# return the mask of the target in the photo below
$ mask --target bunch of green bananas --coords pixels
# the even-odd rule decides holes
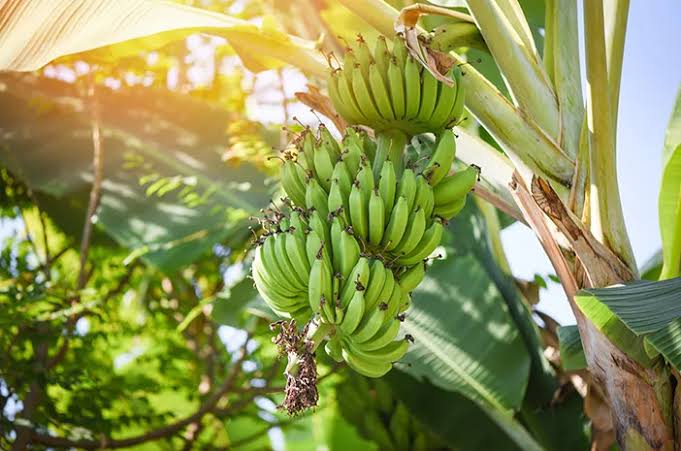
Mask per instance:
[[[381,450],[433,450],[441,447],[436,438],[422,427],[419,423],[410,413],[405,404],[393,397],[391,389],[383,379],[367,379],[358,375],[348,375],[345,380],[336,386],[336,396],[339,409],[344,418],[355,427],[361,436],[376,443]]]
[[[454,82],[454,86],[448,86],[439,82],[430,72],[425,70],[409,53],[401,36],[395,36],[390,52],[385,38],[379,36],[373,55],[360,35],[355,49],[346,49],[342,68],[332,70],[328,80],[329,95],[336,109],[344,119],[350,123],[367,125],[377,131],[388,130],[400,130],[410,135],[442,130],[461,120],[464,109],[465,91],[461,88],[462,71],[455,65],[447,74]]]
[[[405,161],[402,150],[396,155],[389,153],[390,140],[379,139],[376,144],[364,132],[349,128],[340,144],[322,124],[317,138],[307,129],[284,153],[281,177],[283,189],[291,201],[290,216],[278,211],[264,221],[265,231],[256,250],[252,272],[257,288],[273,310],[282,316],[304,321],[313,315],[328,329],[325,351],[335,360],[344,361],[359,373],[371,377],[380,377],[392,368],[392,363],[402,359],[408,348],[407,339],[398,339],[403,312],[410,306],[410,293],[424,278],[427,258],[440,243],[444,227],[443,223],[463,208],[467,194],[477,180],[478,170],[472,167],[448,176],[455,152],[454,134],[449,130],[443,131],[435,142],[431,155],[421,169]]]

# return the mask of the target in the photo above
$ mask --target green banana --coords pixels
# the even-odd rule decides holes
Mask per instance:
[[[449,120],[449,123],[444,125],[448,128],[450,128],[462,121],[464,112],[465,104],[465,90],[462,85],[462,71],[458,67],[454,69],[455,78],[457,85],[457,92],[456,99],[453,106],[451,111],[448,116]]]
[[[383,376],[392,369],[392,364],[387,362],[379,361],[371,361],[359,358],[350,351],[343,347],[342,352],[343,359],[345,360],[352,369],[365,376],[375,378]],[[392,449],[391,447],[386,449]]]
[[[305,233],[307,229],[307,225],[302,217],[300,212],[297,210],[293,210],[290,215],[290,225],[294,230],[300,237],[304,237],[303,233]]]
[[[267,273],[272,275],[272,279],[277,281],[277,282],[281,287],[289,292],[289,294],[294,295],[299,291],[301,287],[294,285],[292,280],[286,274],[282,269],[279,263],[276,250],[276,238],[272,235],[265,239],[265,241],[262,247],[262,260]]]
[[[393,249],[393,253],[400,255],[407,255],[415,249],[423,235],[425,230],[426,220],[423,209],[419,208],[409,217],[409,223],[406,228],[404,235],[398,246]]]
[[[356,123],[361,122],[361,117],[357,115],[350,105],[347,104],[340,94],[340,89],[339,85],[340,81],[339,71],[334,71],[329,75],[328,88],[329,97],[340,115],[344,119],[351,123]]]
[[[376,138],[377,139],[376,150],[374,157],[371,161],[372,168],[374,175],[375,179],[380,179],[380,173],[388,157],[390,149],[391,142],[391,138],[389,134],[385,133],[379,133]]]
[[[308,129],[303,131],[303,135],[301,139],[300,149],[298,161],[305,169],[305,170],[314,172],[314,163],[313,158],[314,150],[316,146],[316,140],[312,132]],[[300,155],[302,153],[303,158],[301,160]]]
[[[411,297],[409,293],[402,293],[402,295],[400,301],[398,313],[402,313],[408,309],[411,303]]]
[[[318,212],[322,218],[327,218],[329,213],[328,209],[327,194],[323,187],[319,184],[315,178],[313,178],[308,181],[307,190],[306,188],[305,206],[309,209],[314,208]]]
[[[393,450],[397,449],[392,441],[386,428],[378,416],[375,412],[364,412],[363,419],[364,427],[367,431],[371,431],[370,435],[372,440],[376,443],[381,450]]]
[[[401,287],[398,282],[393,285],[393,290],[387,303],[386,302],[387,306],[385,312],[385,321],[391,321],[395,320],[398,313],[402,304],[402,300],[403,294]]]
[[[375,105],[369,88],[364,77],[363,78],[361,70],[359,67],[355,67],[352,71],[352,87],[361,112],[371,123],[377,123],[382,122],[381,116]]]
[[[311,266],[309,276],[308,293],[310,306],[314,313],[319,313],[321,310],[321,305],[332,298],[332,276],[323,258],[320,257],[315,259]]]
[[[434,109],[429,121],[432,127],[438,127],[436,128],[444,127],[449,121],[449,114],[456,100],[457,86],[450,87],[443,83],[439,83],[439,88],[437,104]],[[451,69],[447,75],[448,79],[453,77],[453,72]]]
[[[425,170],[424,175],[431,186],[436,186],[446,177],[454,160],[456,149],[456,143],[454,134],[452,130],[444,130],[438,137],[435,144],[435,149]]]
[[[283,309],[295,307],[297,308],[301,300],[304,293],[300,291],[293,291],[283,287],[267,268],[263,260],[262,246],[256,253],[253,265],[253,270],[252,274],[257,286],[262,285],[266,294],[271,298],[271,304],[279,305]]]
[[[444,227],[439,220],[435,220],[425,232],[415,248],[411,252],[404,256],[397,259],[397,263],[404,266],[410,266],[422,261],[430,255],[437,247],[440,243],[443,235]]]
[[[316,148],[313,156],[315,171],[318,181],[325,191],[328,191],[330,187],[333,170],[335,162],[333,161],[331,153],[325,145],[321,145]]]
[[[416,119],[421,122],[429,124],[429,122],[437,102],[438,88],[439,83],[431,73],[426,70],[423,70],[422,78],[421,101],[418,113]]]
[[[396,37],[393,41],[393,54],[399,68],[404,67],[408,54],[408,50],[405,43],[403,39]]]
[[[405,117],[406,107],[404,79],[402,70],[403,66],[398,66],[396,59],[393,58],[390,63],[387,71],[390,91],[390,100],[391,100],[394,112],[394,118],[401,119]]]
[[[283,261],[286,268],[292,275],[294,279],[300,283],[302,287],[307,287],[307,275],[309,274],[306,256],[304,250],[304,246],[301,240],[299,248],[296,236],[292,233],[282,233],[277,238],[277,255],[280,261]]]
[[[404,339],[396,340],[389,343],[383,347],[372,351],[365,351],[356,346],[352,347],[353,354],[363,359],[373,361],[380,361],[393,363],[399,361],[407,353],[409,346],[409,342]]]
[[[361,160],[362,152],[361,143],[355,140],[347,139],[344,143],[345,150],[344,155],[344,161],[346,165],[352,180],[356,176],[359,170]]]
[[[341,231],[340,242],[340,253],[341,253],[339,270],[343,278],[347,279],[358,262],[360,255],[360,249],[359,245],[353,236],[346,230]]]
[[[405,271],[399,278],[398,281],[401,287],[402,291],[407,293],[412,291],[420,284],[423,279],[425,275],[426,266],[425,262],[422,261],[415,264],[410,268]]]
[[[370,311],[364,315],[360,324],[352,336],[352,340],[357,343],[362,343],[372,338],[380,329],[385,319],[386,315],[385,311],[379,303],[378,307]]]
[[[385,209],[382,197],[380,195],[378,189],[374,189],[370,198],[368,210],[369,228],[369,242],[375,246],[379,245],[382,239],[385,228]]]
[[[407,200],[408,209],[411,213],[414,207],[414,202],[416,194],[417,189],[416,176],[413,170],[407,167],[403,172],[399,184],[397,194],[398,197],[405,197]]]
[[[369,260],[365,257],[360,257],[356,264],[348,276],[344,278],[344,284],[341,293],[341,307],[346,308],[352,297],[354,291],[360,288],[360,287],[364,289],[368,286],[370,274],[370,269]]]
[[[390,251],[399,245],[403,237],[409,217],[409,211],[408,200],[402,196],[398,198],[398,199],[392,211],[390,219],[382,240],[385,250]]]
[[[433,215],[440,217],[446,220],[450,219],[461,211],[465,206],[466,200],[466,196],[459,198],[454,200],[448,204],[436,205],[434,210]]]
[[[376,64],[372,63],[369,68],[369,84],[371,91],[379,112],[384,119],[394,119],[395,117],[391,103],[391,94],[389,94],[388,89],[384,82],[382,74]]]
[[[434,195],[435,205],[438,206],[445,204],[449,204],[455,200],[465,196],[474,186],[478,179],[479,171],[477,167],[470,166],[465,169],[443,179],[441,183],[434,187]]]
[[[375,188],[375,184],[371,165],[366,160],[361,164],[359,172],[357,174],[356,179],[359,183],[359,187],[363,192],[366,197],[367,202],[368,201],[370,192]]]
[[[380,293],[375,301],[371,304],[367,303],[367,309],[373,308],[375,306],[382,303],[388,304],[394,289],[394,287],[397,282],[394,276],[392,271],[390,269],[386,269],[386,277],[382,288]]]
[[[355,235],[366,241],[368,236],[367,204],[360,188],[360,184],[356,181],[351,191],[349,198],[349,208],[350,210],[349,215]]]
[[[365,79],[369,79],[369,69],[370,65],[374,62],[369,47],[361,36],[358,36],[357,43],[356,52],[357,62],[361,70],[362,75]],[[353,78],[355,76],[353,73]]]
[[[329,152],[330,157],[335,163],[340,157],[341,150],[339,145],[327,127],[321,122],[318,128],[319,132],[319,140],[322,147],[325,147],[327,152]]]
[[[334,167],[334,171],[332,174],[332,178],[337,181],[340,185],[342,195],[347,198],[349,196],[352,186],[352,178],[346,164],[345,160],[339,160]]]
[[[419,175],[417,178],[417,189],[415,199],[415,206],[423,209],[426,218],[430,218],[434,207],[434,194],[432,188],[423,176]]]
[[[339,217],[334,217],[331,222],[330,233],[330,239],[332,252],[332,256],[333,266],[336,271],[340,271],[341,265],[342,254],[341,245],[341,237],[344,228]]]
[[[385,220],[388,221],[394,205],[395,199],[396,177],[393,163],[389,160],[384,162],[382,168],[380,169],[379,188],[379,192],[383,200],[385,212]]]
[[[296,163],[290,160],[284,162],[281,173],[281,178],[282,186],[288,197],[297,205],[305,205],[305,185],[298,179],[295,167]]]
[[[256,286],[266,303],[280,316],[287,317],[291,317],[293,313],[300,312],[304,308],[308,308],[306,296],[302,295],[295,298],[290,298],[282,295],[273,288],[263,277],[259,270],[253,270],[252,276]]]
[[[374,60],[379,71],[383,78],[385,83],[387,83],[387,73],[390,57],[391,56],[387,46],[386,38],[382,35],[377,38],[374,53]]]
[[[330,260],[329,251],[324,249],[326,245],[315,231],[310,231],[307,236],[306,243],[306,252],[310,265],[320,256],[327,260],[327,265],[332,266],[332,262]]]
[[[340,329],[346,334],[352,334],[359,325],[365,310],[364,291],[362,290],[356,290],[349,303],[345,311],[345,315],[343,320],[340,324]]]
[[[328,197],[328,211],[333,215],[341,217],[346,225],[348,223],[348,207],[346,204],[347,197],[343,193],[339,182],[335,178],[331,184]]]
[[[338,92],[342,103],[346,105],[352,112],[352,116],[346,119],[351,120],[351,118],[358,118],[360,119],[350,122],[359,123],[365,123],[369,120],[363,113],[355,96],[351,79],[352,75],[352,66],[349,66],[349,68],[340,72],[338,79]]]
[[[343,361],[342,352],[342,346],[340,340],[337,336],[333,336],[325,345],[325,350],[330,357],[335,361],[339,363]]]
[[[421,100],[421,82],[420,67],[413,57],[408,56],[404,68],[405,96],[405,107],[406,105],[405,116],[406,119],[411,119],[416,117],[418,113]]]
[[[318,211],[313,211],[310,215],[308,223],[310,229],[316,232],[321,240],[322,240],[327,251],[329,254],[331,251],[331,242],[329,233],[329,229],[326,222],[326,218],[322,219],[322,214]]]
[[[360,344],[356,344],[356,347],[366,352],[381,349],[393,341],[397,336],[400,330],[401,322],[394,319],[385,323],[384,323],[380,330],[368,341]]]
[[[374,260],[372,264],[371,263],[370,273],[364,296],[365,303],[372,308],[378,301],[384,285],[386,281],[387,273],[391,271],[386,268],[380,260]]]

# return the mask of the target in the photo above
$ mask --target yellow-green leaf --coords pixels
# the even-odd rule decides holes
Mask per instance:
[[[312,42],[291,36],[269,27],[259,27],[252,23],[222,14],[163,0],[2,0],[0,4],[0,71],[26,71],[35,70],[62,56],[90,51],[88,57],[106,61],[157,48],[198,31],[225,37],[250,70],[259,71],[291,64],[310,74],[325,76],[326,64]]]
[[[667,130],[663,155],[663,171],[659,199],[659,219],[662,241],[663,260],[664,264],[660,278],[665,279],[681,275],[681,90],[680,90]]]

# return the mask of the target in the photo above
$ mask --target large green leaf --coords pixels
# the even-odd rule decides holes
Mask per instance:
[[[321,449],[326,449],[330,451],[359,450],[374,451],[378,449],[375,443],[362,438],[351,424],[346,421],[341,414],[335,399],[335,395],[328,383],[327,385],[321,387],[320,402],[314,413],[299,421],[292,427],[285,429],[284,433],[286,449],[293,451],[313,451]]]
[[[587,365],[579,331],[576,325],[570,325],[568,326],[560,326],[558,329],[558,334],[560,349],[560,356],[562,364],[564,370],[569,371],[584,369]]]
[[[228,112],[184,96],[148,88],[128,88],[112,91],[101,87],[97,94],[101,109],[101,125],[103,140],[103,175],[101,206],[97,214],[97,225],[123,246],[133,249],[164,270],[171,271],[189,263],[207,251],[216,243],[237,235],[244,237],[243,218],[265,205],[269,196],[262,173],[247,165],[236,168],[227,167],[220,159],[220,152],[227,143],[224,128]],[[37,192],[47,194],[59,200],[51,214],[60,222],[60,218],[73,221],[74,215],[82,227],[91,181],[92,146],[87,101],[79,95],[76,85],[30,75],[0,74],[0,105],[0,132],[4,137],[0,152],[0,162]],[[158,190],[148,195],[154,179]],[[141,185],[144,177],[151,179]]]
[[[471,253],[452,255],[451,248],[447,259],[434,262],[422,284],[413,292],[413,302],[404,325],[405,332],[411,334],[415,340],[404,360],[407,364],[405,371],[419,379],[428,379],[435,385],[446,390],[453,390],[500,411],[509,412],[518,407],[522,401],[528,376],[529,362],[528,354],[510,316],[500,293],[478,259]]]
[[[638,281],[608,288],[588,289],[579,294],[579,305],[586,304],[589,298],[604,304],[637,335],[644,335],[658,330],[665,326],[674,319],[681,317],[681,277],[663,281]]]
[[[661,231],[664,266],[660,278],[669,278],[681,275],[681,89],[680,89],[672,115],[666,133],[663,155],[663,171],[659,199],[659,220]]]
[[[516,282],[508,273],[501,269],[491,243],[495,240],[494,235],[498,233],[497,226],[488,218],[489,212],[482,214],[474,207],[478,203],[470,203],[452,223],[453,243],[458,253],[470,253],[478,259],[499,291],[528,353],[530,360],[530,368],[528,385],[519,414],[520,419],[534,438],[543,448],[551,450],[564,450],[583,449],[587,447],[588,436],[585,432],[585,419],[582,413],[581,398],[572,395],[562,398],[560,402],[555,402],[555,394],[560,389],[555,373],[543,354],[543,346],[540,340],[540,333],[533,320],[530,308],[519,292]],[[513,432],[516,428],[511,424],[503,423]],[[566,434],[571,439],[565,440]]]
[[[651,364],[650,355],[656,353],[649,349],[650,345],[658,353],[662,354],[668,362],[678,370],[681,366],[681,277],[657,282],[641,281],[606,288],[583,290],[575,298],[577,304],[589,319],[607,336],[624,351],[642,364]]]
[[[110,60],[157,48],[200,31],[226,37],[248,68],[255,71],[278,67],[285,63],[292,64],[311,74],[322,75],[326,74],[326,64],[313,43],[278,31],[267,24],[259,27],[252,23],[222,14],[188,6],[166,0],[90,0],[86,2],[78,0],[5,0],[0,7],[0,70],[28,71],[37,69],[62,56],[98,49],[88,57]]]
[[[393,389],[394,395],[407,405],[411,414],[415,416],[420,422],[443,441],[455,449],[470,450],[483,450],[502,449],[511,451],[523,449],[522,444],[512,440],[507,431],[509,423],[499,424],[494,416],[490,414],[490,409],[484,407],[457,392],[449,391],[439,388],[426,381],[419,381],[401,371],[393,371],[385,377]],[[521,435],[526,434],[521,425],[510,421]]]

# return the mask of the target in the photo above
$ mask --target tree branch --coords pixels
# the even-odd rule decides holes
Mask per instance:
[[[200,407],[195,413],[181,420],[140,435],[124,439],[113,439],[109,437],[103,437],[99,440],[72,440],[67,438],[48,435],[33,431],[30,437],[33,442],[47,446],[91,449],[106,448],[119,448],[128,447],[154,440],[172,436],[187,426],[198,421],[205,415],[213,410],[220,399],[233,388],[235,382],[241,371],[241,366],[248,356],[247,345],[250,341],[250,334],[241,349],[240,357],[234,362],[229,373],[218,390],[211,395]]]
[[[292,424],[298,421],[307,415],[298,416],[274,422],[268,424],[268,426],[258,431],[240,439],[232,443],[223,449],[233,449],[247,444],[253,441],[266,434],[269,430],[273,428],[280,427]]]
[[[87,279],[87,272],[85,268],[89,251],[92,229],[92,219],[99,204],[101,195],[102,173],[102,150],[100,130],[100,112],[95,89],[94,74],[90,71],[88,83],[88,91],[91,101],[91,127],[93,150],[93,183],[90,193],[89,202],[83,229],[80,250],[80,267],[77,288],[79,290],[85,286]]]

